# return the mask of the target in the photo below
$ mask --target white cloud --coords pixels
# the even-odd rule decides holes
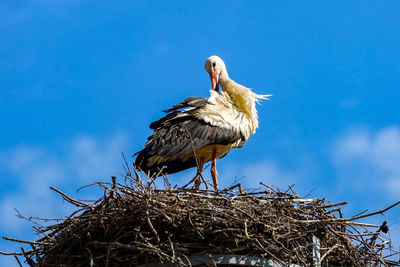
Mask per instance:
[[[116,174],[121,168],[122,159],[121,154],[125,148],[127,141],[123,134],[116,134],[110,138],[102,140],[87,136],[81,136],[65,142],[64,149],[55,153],[52,148],[40,146],[35,147],[23,145],[7,151],[0,151],[2,179],[11,179],[16,187],[7,191],[0,196],[0,228],[6,232],[24,232],[30,225],[16,218],[14,208],[18,209],[24,216],[53,217],[65,216],[72,210],[71,206],[62,204],[60,196],[48,188],[54,186],[69,194],[74,193],[78,187],[97,181],[103,181]],[[79,193],[78,198],[94,197],[87,190]]]
[[[334,152],[334,162],[342,180],[345,179],[347,184],[356,185],[358,189],[363,190],[367,188],[371,188],[380,189],[384,192],[388,192],[391,196],[398,198],[398,193],[400,189],[400,128],[397,126],[390,126],[375,132],[367,129],[354,129],[349,131],[338,139],[335,145]]]
[[[79,176],[81,181],[86,182],[93,181],[93,179],[105,178],[104,175],[111,174],[109,170],[112,170],[112,174],[116,174],[116,171],[120,169],[122,159],[121,154],[127,141],[123,134],[117,134],[106,142],[101,142],[91,137],[87,136],[80,137],[73,141],[72,147],[68,157],[68,163],[75,168],[73,168],[75,175]]]

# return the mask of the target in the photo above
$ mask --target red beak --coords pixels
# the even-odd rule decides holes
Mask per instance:
[[[211,77],[212,89],[218,92],[219,92],[219,75],[215,73],[211,73],[210,75]]]

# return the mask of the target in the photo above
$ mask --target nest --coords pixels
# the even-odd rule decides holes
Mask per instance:
[[[285,192],[266,185],[257,191],[245,192],[238,186],[217,192],[210,190],[196,190],[181,188],[172,188],[164,176],[166,186],[159,190],[151,178],[143,182],[136,171],[133,176],[128,170],[124,183],[117,183],[114,176],[111,183],[96,183],[105,194],[96,202],[86,202],[74,199],[54,188],[67,201],[77,207],[74,213],[50,226],[37,226],[38,221],[49,219],[27,218],[36,222],[35,230],[43,237],[36,241],[27,241],[4,237],[8,240],[30,244],[30,250],[22,249],[20,253],[2,253],[22,256],[30,266],[145,266],[150,263],[166,263],[180,266],[195,265],[192,261],[194,256],[212,257],[214,255],[242,255],[242,257],[257,257],[271,260],[279,266],[294,264],[302,266],[400,266],[387,252],[390,242],[381,234],[388,230],[385,222],[381,227],[355,221],[359,219],[383,212],[394,206],[372,214],[366,214],[351,218],[342,218],[340,206],[346,202],[332,204],[323,199],[311,199],[301,198],[291,189]],[[317,258],[313,257],[313,249],[321,254]],[[320,243],[316,247],[315,239]]]

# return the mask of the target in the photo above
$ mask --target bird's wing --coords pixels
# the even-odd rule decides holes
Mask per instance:
[[[155,122],[151,123],[150,128],[155,130],[149,138],[145,146],[149,150],[150,154],[157,154],[166,157],[183,157],[207,145],[216,144],[227,145],[242,139],[242,134],[229,127],[224,127],[218,126],[204,120],[200,116],[195,116],[197,109],[201,109],[208,105],[213,105],[206,98],[196,97],[189,97],[184,100],[184,102],[174,105],[171,109],[165,110],[168,114]]]
[[[207,105],[213,105],[203,98],[194,97],[185,99],[185,102],[175,105],[171,109],[167,110],[168,114],[164,117],[152,123],[149,128],[154,129],[153,134],[149,137],[144,149],[137,154],[136,163],[143,170],[153,169],[157,165],[164,165],[168,167],[168,162],[179,160],[183,161],[195,154],[195,152],[204,147],[210,145],[229,145],[234,143],[239,144],[234,147],[243,146],[246,140],[240,132],[228,127],[221,127],[205,121],[200,117],[194,115],[196,109],[200,109]],[[187,108],[184,110],[179,110],[183,108]]]
[[[228,145],[242,139],[241,133],[228,128],[221,127],[213,125],[193,116],[184,114],[178,114],[164,121],[157,127],[149,138],[145,146],[151,154],[166,157],[171,157],[180,158],[192,153],[205,146],[212,144]]]

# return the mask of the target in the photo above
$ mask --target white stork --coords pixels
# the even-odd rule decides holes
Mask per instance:
[[[210,74],[212,86],[210,98],[192,97],[187,98],[182,102],[165,111],[168,115],[150,124],[150,128],[154,130],[152,135],[148,139],[144,149],[138,152],[135,164],[144,172],[153,177],[161,175],[175,173],[193,167],[198,166],[195,182],[196,190],[200,184],[200,176],[204,163],[211,161],[211,173],[215,190],[218,191],[218,175],[216,167],[216,160],[225,156],[231,149],[242,147],[258,127],[258,117],[255,103],[262,99],[267,99],[268,95],[258,95],[247,88],[233,81],[228,75],[224,62],[217,56],[210,56],[205,63],[205,70]],[[219,92],[219,84],[223,90]]]

